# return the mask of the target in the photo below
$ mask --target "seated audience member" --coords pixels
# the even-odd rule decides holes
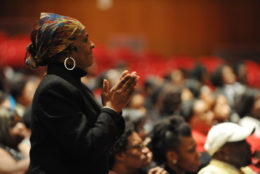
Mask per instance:
[[[0,90],[0,106],[6,108],[11,108],[11,104],[12,105],[9,97],[7,93],[3,91]]]
[[[221,94],[225,95],[231,108],[233,109],[235,101],[235,99],[241,95],[245,90],[245,86],[237,81],[236,76],[231,66],[225,64],[221,66],[214,71],[211,78],[212,83],[216,88],[216,94]]]
[[[19,116],[17,115],[11,110],[5,109],[7,108],[0,107],[0,173],[9,174],[18,174],[26,173],[27,170],[29,166],[29,148],[20,144],[21,142],[24,138],[24,132],[25,126],[19,121],[21,121]]]
[[[147,132],[150,131],[151,128],[148,127],[152,127],[151,123],[148,121],[150,121],[146,115],[146,109],[144,106],[144,96],[137,92],[136,92],[130,100],[126,108],[124,109],[123,110],[123,117],[127,120],[131,121],[134,125],[135,126],[135,130],[139,135],[142,139],[145,139]]]
[[[179,114],[180,106],[181,106],[181,102],[182,88],[178,86],[175,86],[171,84],[165,84],[162,89],[159,95],[156,105],[156,107],[158,114],[159,119],[170,116]]]
[[[223,95],[218,95],[217,97],[216,95],[215,101],[212,107],[212,110],[214,114],[214,119],[217,123],[224,122],[230,120],[231,110],[231,109],[228,103],[227,98]]]
[[[117,141],[113,147],[110,152],[109,158],[110,158],[110,170],[109,174],[143,174],[147,173],[146,171],[147,167],[151,164],[152,158],[152,153],[147,146],[146,146],[141,138],[134,129],[134,125],[129,122],[127,122],[125,131],[118,141]],[[165,170],[159,167],[156,167],[149,170],[147,174],[168,174]]]
[[[15,100],[16,103],[15,108],[15,109],[18,114],[18,115],[22,117],[26,109],[26,108],[30,106],[32,102],[33,96],[35,92],[40,80],[39,77],[31,75],[26,75],[20,72],[21,73],[16,72],[10,80],[9,78],[10,93]]]
[[[238,101],[237,106],[237,111],[241,118],[239,122],[239,124],[245,126],[249,125],[253,125],[256,129],[254,133],[256,136],[260,138],[260,90],[254,89],[247,89],[246,91]]]
[[[215,121],[214,118],[214,114],[207,103],[203,100],[202,99],[198,99],[196,100],[183,102],[181,108],[181,114],[190,125],[192,130],[192,135],[195,140],[197,144],[197,150],[200,152],[204,152],[204,146],[206,139],[207,134],[209,130],[213,125]]]
[[[164,120],[162,120],[158,123],[155,126],[151,133],[151,141],[149,145],[150,146],[154,156],[154,160],[158,165],[162,165],[167,170],[169,174],[183,174],[189,172],[195,172],[199,169],[200,165],[200,154],[196,150],[196,143],[191,134],[191,129],[188,123],[186,123],[182,117],[178,116],[172,116],[174,117],[169,117]]]
[[[220,123],[212,127],[209,132],[207,136],[207,140],[205,146],[205,148],[212,157],[210,164],[199,171],[199,174],[249,174],[254,173],[251,168],[247,166],[251,164],[251,159],[252,155],[251,154],[250,146],[245,139],[254,132],[254,127],[242,127],[237,124],[229,122]]]
[[[148,130],[144,127],[148,127],[146,126],[152,127],[152,125],[150,125],[149,121],[145,115],[141,112],[139,110],[133,109],[128,109],[128,108],[123,110],[123,116],[126,121],[128,121],[132,122],[135,130],[138,134],[144,141],[145,137],[146,139],[147,133],[151,128]]]
[[[143,114],[144,115],[146,115],[146,109],[144,105],[144,100],[145,102],[144,96],[140,93],[136,92],[135,95],[134,93],[128,104],[126,108],[127,109],[133,109],[137,110]]]
[[[22,117],[22,122],[24,123],[25,127],[25,137],[23,141],[21,142],[24,144],[30,147],[31,145],[30,141],[31,131],[31,111],[32,107],[30,106],[28,107],[27,107]]]
[[[237,110],[239,114],[242,118],[240,119],[239,124],[242,126],[254,126],[255,128],[254,134],[253,134],[247,138],[248,143],[251,145],[251,151],[255,153],[259,153],[260,151],[260,91],[257,89],[247,89],[246,91],[238,101],[237,106]],[[251,167],[252,167],[254,171],[257,171],[257,173],[260,173],[260,167],[250,166]]]

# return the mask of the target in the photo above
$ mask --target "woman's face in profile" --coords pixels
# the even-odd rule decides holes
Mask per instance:
[[[176,165],[183,170],[192,172],[197,171],[200,165],[200,160],[199,162],[200,156],[200,154],[196,149],[197,144],[196,143],[193,137],[189,136],[191,137],[181,137],[180,139],[180,143],[178,147],[178,151],[177,152],[178,156]]]
[[[88,67],[90,67],[93,63],[93,54],[92,50],[94,47],[94,43],[90,40],[89,39],[88,33],[87,33],[84,31],[75,41],[72,45],[72,46],[76,48],[72,50],[72,54],[71,56],[75,59],[77,67],[84,70]]]

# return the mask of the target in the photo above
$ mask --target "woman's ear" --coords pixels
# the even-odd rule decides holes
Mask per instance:
[[[76,51],[77,53],[77,47],[73,46],[72,45],[70,49],[72,50],[70,51]]]
[[[176,164],[178,160],[178,156],[176,152],[174,151],[168,151],[166,154],[167,161],[171,163]]]
[[[115,155],[115,160],[118,161],[125,161],[126,157],[126,154],[123,152],[121,152]]]

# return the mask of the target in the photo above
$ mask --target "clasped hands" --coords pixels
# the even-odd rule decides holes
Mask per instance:
[[[103,82],[103,90],[101,96],[102,96],[102,100],[103,106],[108,107],[119,113],[121,112],[123,108],[127,105],[131,97],[135,91],[136,89],[137,83],[140,77],[135,73],[137,72],[131,72],[131,73],[126,70],[126,71],[123,72],[119,80],[114,86],[110,88],[110,84],[108,80],[105,79]]]

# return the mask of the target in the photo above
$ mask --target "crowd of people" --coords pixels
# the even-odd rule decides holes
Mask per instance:
[[[140,82],[138,72],[127,72],[127,63],[106,70],[97,74],[92,72],[94,42],[90,40],[84,26],[78,20],[68,17],[50,13],[42,13],[38,27],[32,33],[31,38],[32,42],[28,47],[27,64],[32,67],[47,66],[47,69],[43,68],[36,72],[25,68],[17,69],[6,67],[1,67],[0,92],[0,173],[89,173],[130,174],[215,174],[219,173],[246,174],[260,173],[260,90],[247,84],[246,73],[242,73],[235,64],[225,62],[211,73],[203,65],[198,64],[189,70],[175,68],[163,75],[151,74]]]

